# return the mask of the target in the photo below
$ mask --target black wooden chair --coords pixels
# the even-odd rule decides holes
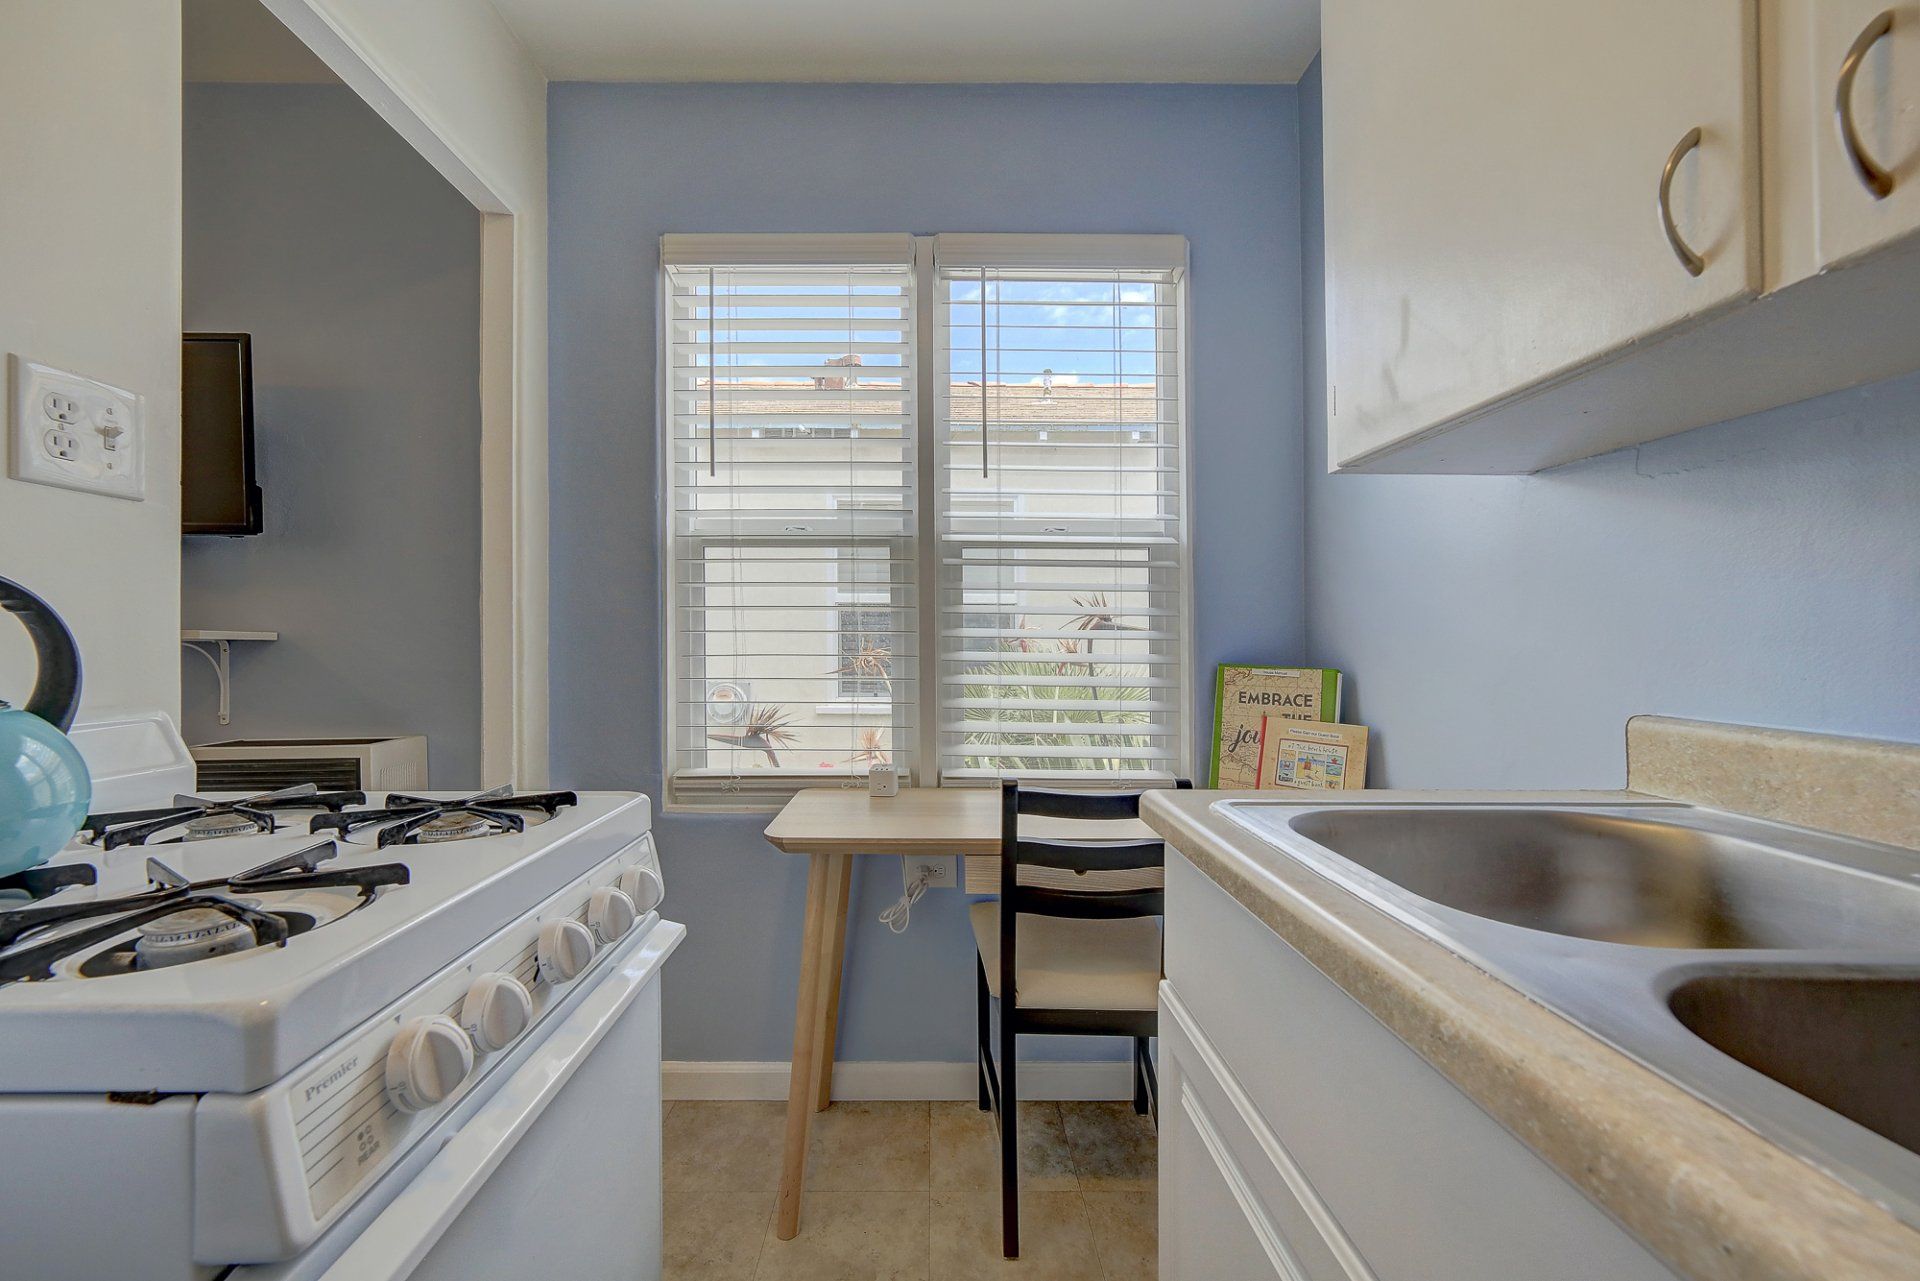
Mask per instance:
[[[1147,1043],[1157,1032],[1157,987],[1161,976],[1163,889],[1061,889],[1022,883],[1021,868],[1052,868],[1079,875],[1164,867],[1163,841],[1026,840],[1019,833],[1020,816],[1104,821],[1138,819],[1142,792],[1072,792],[1032,789],[1008,781],[1002,784],[1000,900],[975,903],[969,912],[977,946],[979,1107],[996,1115],[1001,1149],[1003,1252],[1008,1259],[1019,1256],[1016,1038],[1020,1033],[1127,1036],[1133,1039],[1134,1110],[1157,1117],[1157,1081]],[[998,1064],[994,1059],[992,1001],[1000,1001]]]

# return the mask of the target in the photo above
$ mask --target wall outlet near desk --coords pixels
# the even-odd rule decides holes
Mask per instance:
[[[906,856],[904,869],[906,882],[910,885],[925,872],[925,882],[928,888],[950,888],[956,885],[955,856]]]

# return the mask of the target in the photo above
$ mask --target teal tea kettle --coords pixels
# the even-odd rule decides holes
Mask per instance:
[[[18,618],[31,636],[37,656],[37,677],[24,709],[16,709],[0,699],[0,876],[9,876],[41,864],[66,845],[83,823],[91,797],[91,781],[83,758],[67,736],[80,701],[81,669],[77,647],[66,625],[46,602],[17,584],[0,577],[0,608]]]

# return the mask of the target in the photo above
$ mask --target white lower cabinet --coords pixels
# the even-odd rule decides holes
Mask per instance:
[[[1640,1243],[1187,860],[1170,850],[1167,870],[1166,979],[1161,988],[1160,1274],[1164,1281],[1230,1281],[1272,1278],[1302,1281],[1673,1281],[1674,1274]]]
[[[1193,1027],[1170,988],[1163,986],[1160,1056],[1161,1088],[1160,1172],[1161,1184],[1161,1277],[1281,1278],[1285,1281],[1363,1281],[1373,1275],[1305,1175],[1259,1117],[1232,1074]]]

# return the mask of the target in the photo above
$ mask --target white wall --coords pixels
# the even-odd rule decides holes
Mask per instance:
[[[179,577],[178,406],[180,311],[180,9],[175,0],[9,0],[0,9],[0,258],[0,351],[16,352],[137,390],[147,396],[147,498],[140,504],[0,479],[0,572],[41,593],[66,617],[83,649],[85,707],[154,705],[179,714]],[[32,661],[23,630],[0,625],[0,697],[24,700]]]

